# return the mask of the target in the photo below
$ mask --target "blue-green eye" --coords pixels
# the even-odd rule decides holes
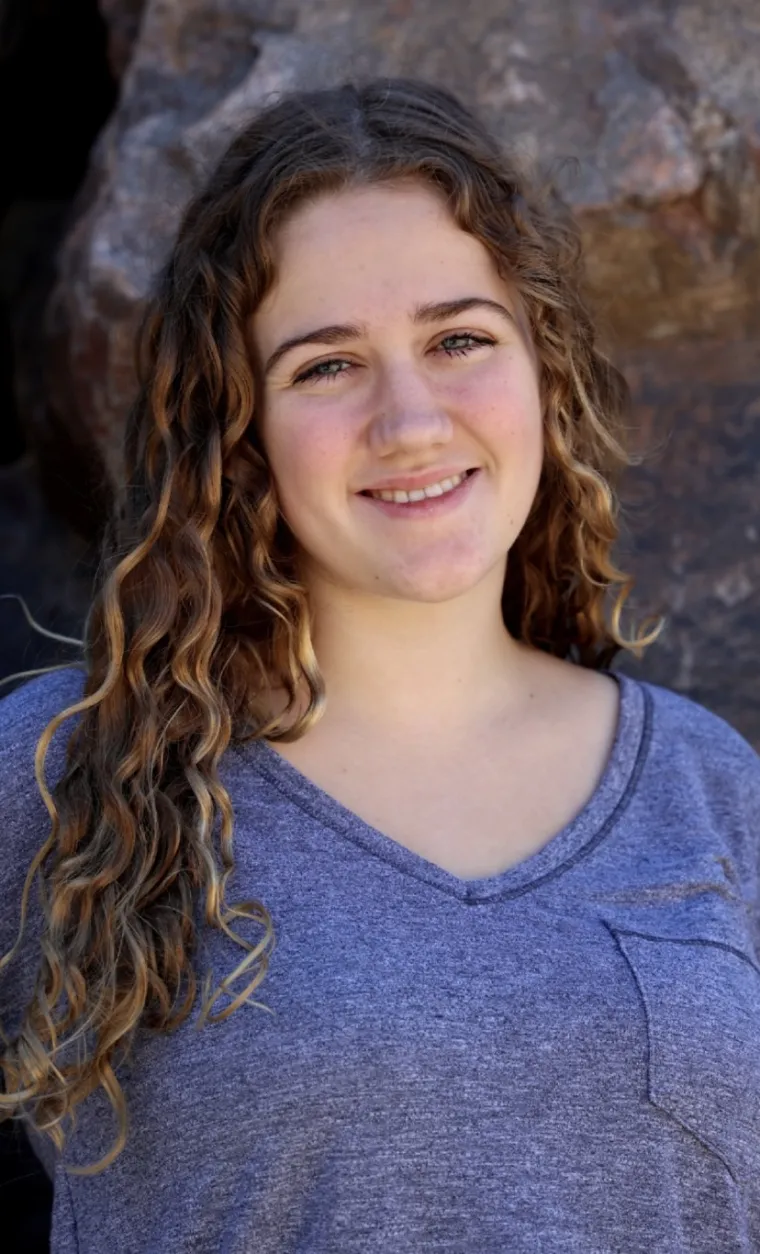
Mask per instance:
[[[434,351],[442,350],[448,357],[464,356],[482,346],[493,346],[496,342],[489,337],[462,332],[448,334],[439,342]],[[334,380],[340,375],[350,372],[354,369],[354,364],[346,359],[332,358],[317,363],[295,376],[292,382],[296,385],[318,380]]]
[[[493,345],[495,341],[490,338],[462,332],[463,333],[452,333],[444,337],[439,343],[438,347],[449,356],[458,356],[465,355],[477,347]],[[452,341],[459,341],[455,346],[447,347]]]
[[[342,359],[330,359],[317,363],[293,378],[296,384],[316,379],[333,379],[350,369],[352,364]]]

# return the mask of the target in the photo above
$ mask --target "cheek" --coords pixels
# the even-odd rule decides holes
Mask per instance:
[[[531,368],[527,364],[521,368],[500,369],[485,373],[469,382],[458,400],[470,416],[472,425],[484,439],[496,449],[500,447],[507,448],[516,442],[525,447],[543,448],[543,419],[537,381]]]
[[[282,509],[288,519],[295,519],[310,513],[313,507],[323,507],[326,492],[334,481],[339,478],[346,463],[347,445],[345,434],[338,425],[326,421],[288,422],[285,417],[269,428],[267,444],[268,454]]]

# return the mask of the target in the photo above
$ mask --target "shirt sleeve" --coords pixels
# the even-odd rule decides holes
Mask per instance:
[[[0,958],[5,957],[17,941],[21,920],[21,904],[24,885],[31,862],[50,834],[50,818],[35,778],[35,755],[39,738],[51,719],[82,696],[83,674],[77,667],[39,676],[0,700],[0,867]],[[12,959],[0,971],[0,1023],[7,1035],[12,1036],[18,1031],[23,1011],[33,991],[38,967],[41,920],[37,877],[30,886],[26,924],[19,947]],[[45,779],[51,787],[65,766],[65,751],[72,724],[65,721],[55,734],[46,758]]]

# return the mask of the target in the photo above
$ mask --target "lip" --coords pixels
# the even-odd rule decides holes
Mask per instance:
[[[398,489],[407,491],[424,488],[448,478],[452,478],[475,468],[468,466],[462,466],[457,468],[437,468],[414,474],[391,477],[365,486],[358,491],[362,492],[377,491]]]
[[[457,487],[439,497],[425,498],[420,501],[405,504],[385,501],[374,497],[358,494],[358,499],[366,503],[368,507],[379,510],[391,518],[405,519],[409,521],[416,519],[423,519],[448,513],[456,509],[465,502],[480,477],[480,468],[473,468],[473,473],[469,474]],[[437,482],[434,478],[431,482]]]

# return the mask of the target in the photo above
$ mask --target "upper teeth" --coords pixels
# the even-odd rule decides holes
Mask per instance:
[[[450,491],[463,481],[467,472],[463,472],[454,477],[444,479],[423,489],[413,489],[408,492],[403,490],[392,490],[370,491],[369,495],[376,498],[397,503],[406,503],[419,501],[427,497],[436,497]]]

